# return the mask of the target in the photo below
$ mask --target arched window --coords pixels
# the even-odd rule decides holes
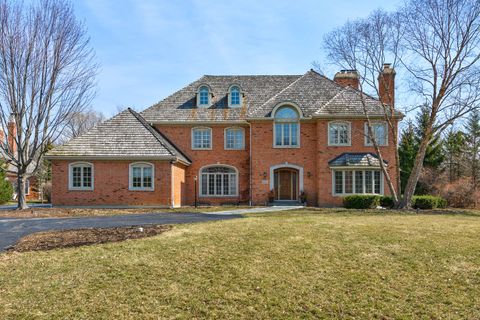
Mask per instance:
[[[199,107],[208,107],[210,104],[210,91],[208,87],[206,86],[201,86],[198,91],[198,99],[197,103]]]
[[[232,167],[218,165],[220,166],[211,166],[200,169],[200,196],[238,196],[238,175],[237,170]]]
[[[328,126],[328,144],[331,146],[350,146],[351,142],[351,127],[349,122],[330,122]]]
[[[274,127],[274,143],[275,147],[299,147],[299,115],[296,109],[292,107],[288,106],[282,106],[275,111],[274,118],[275,122]]]
[[[240,107],[241,103],[241,92],[239,87],[237,86],[233,86],[230,88],[229,97],[229,103],[230,107]]]
[[[91,163],[83,162],[77,162],[69,165],[69,190],[93,190],[94,182],[93,166]]]
[[[129,169],[129,190],[135,190],[154,191],[154,166],[150,163],[145,163],[139,162],[130,164]]]

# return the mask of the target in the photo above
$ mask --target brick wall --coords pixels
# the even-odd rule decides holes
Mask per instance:
[[[173,198],[173,207],[179,207],[186,202],[186,191],[185,193],[186,187],[185,180],[186,166],[179,164],[171,164],[172,174],[172,186],[173,190],[172,194]]]
[[[52,205],[148,205],[171,206],[172,203],[171,194],[171,164],[167,161],[146,161],[155,165],[154,191],[133,191],[129,190],[129,164],[137,161],[87,161],[94,165],[94,190],[90,191],[78,191],[68,190],[68,164],[76,161],[52,160]]]
[[[201,204],[219,204],[243,202],[248,202],[249,198],[249,126],[241,126],[245,131],[245,150],[225,150],[224,145],[224,130],[229,127],[239,127],[231,125],[206,125],[201,127],[210,127],[212,130],[212,150],[192,150],[191,143],[191,129],[196,126],[184,125],[163,125],[156,125],[161,132],[165,134],[171,141],[191,159],[192,164],[186,168],[185,175],[185,205],[193,205],[195,200],[195,186],[194,177],[198,176],[197,195],[199,194],[199,172],[202,167],[209,165],[221,164],[235,167],[239,173],[239,197],[204,197],[198,196],[197,201]]]

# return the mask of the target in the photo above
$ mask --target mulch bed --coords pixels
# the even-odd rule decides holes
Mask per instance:
[[[103,228],[90,228],[71,230],[67,230],[40,232],[29,235],[19,240],[9,251],[23,252],[28,251],[38,251],[49,250],[59,248],[74,247],[111,242],[123,241],[129,239],[136,239],[158,235],[171,229],[172,225],[146,225],[142,226]]]

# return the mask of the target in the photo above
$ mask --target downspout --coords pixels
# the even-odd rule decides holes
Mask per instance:
[[[250,122],[248,122],[249,128],[249,206],[252,206],[252,127]]]

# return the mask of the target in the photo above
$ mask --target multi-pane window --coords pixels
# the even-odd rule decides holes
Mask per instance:
[[[239,87],[235,86],[230,89],[230,106],[233,107],[239,107],[241,104],[241,95]]]
[[[229,167],[219,166],[213,166],[202,169],[200,175],[200,194],[203,196],[237,196],[237,173],[235,169]]]
[[[69,180],[69,185],[70,189],[85,190],[89,190],[93,189],[93,166],[88,163],[75,163],[70,165]]]
[[[341,122],[331,122],[333,123],[329,123],[328,132],[329,141],[329,145],[350,145],[350,125],[349,123]]]
[[[334,193],[338,195],[347,194],[382,194],[382,175],[380,170],[333,170],[333,183]]]
[[[211,129],[209,128],[194,128],[192,131],[192,149],[211,149],[212,146],[211,141]]]
[[[382,146],[386,146],[387,144],[387,127],[386,123],[382,122],[384,123],[372,123],[371,125],[372,129],[372,133],[377,143],[377,145]],[[365,123],[365,142],[366,146],[373,145],[373,142],[370,136],[367,123],[366,125]]]
[[[280,147],[295,147],[299,146],[299,116],[296,110],[290,107],[281,107],[276,111],[275,116],[274,132],[275,146]]]
[[[242,128],[229,128],[225,130],[225,149],[244,149],[244,129]]]
[[[130,165],[130,189],[135,190],[154,190],[153,183],[154,176],[153,169],[153,165],[148,163],[135,163]]]
[[[208,106],[210,105],[209,101],[210,95],[209,89],[207,86],[203,86],[199,88],[198,95],[198,105],[203,107]]]

